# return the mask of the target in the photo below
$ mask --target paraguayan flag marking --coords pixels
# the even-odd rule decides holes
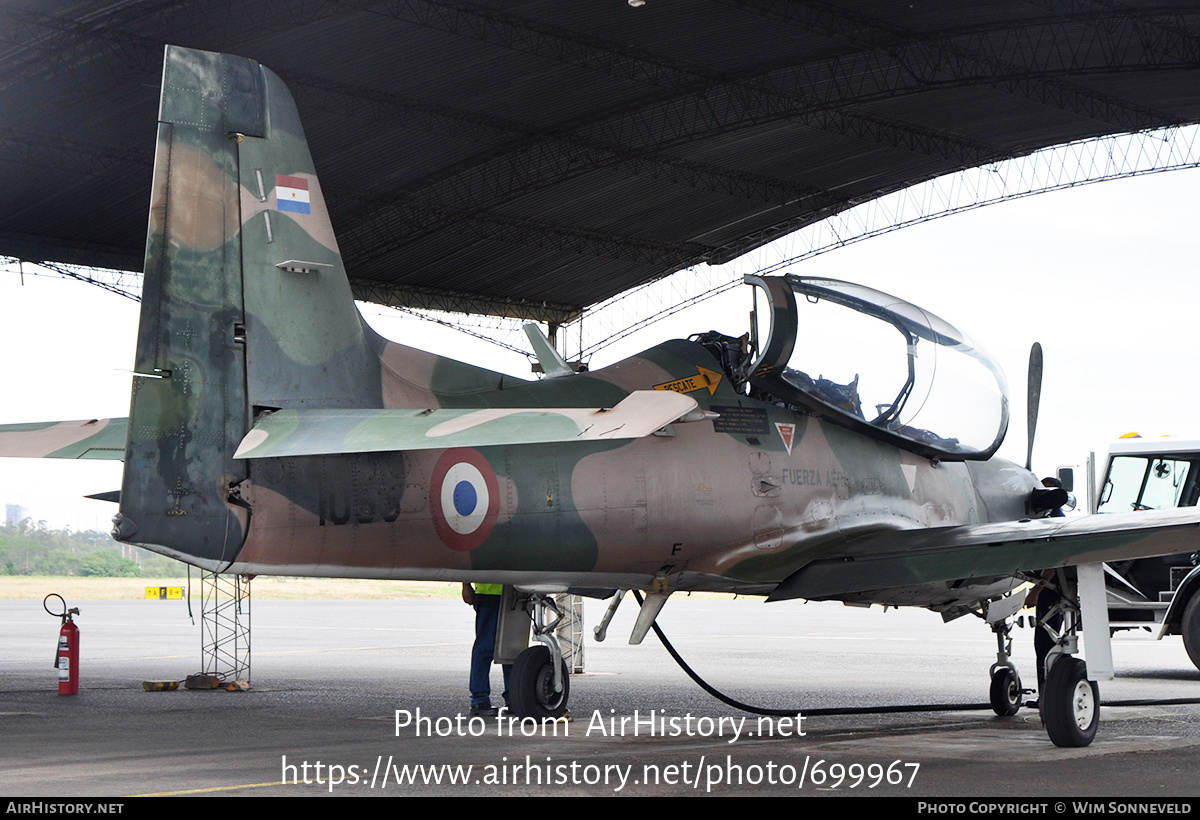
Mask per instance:
[[[288,212],[303,214],[311,214],[309,184],[308,180],[299,177],[283,175],[276,175],[276,189],[277,211]]]

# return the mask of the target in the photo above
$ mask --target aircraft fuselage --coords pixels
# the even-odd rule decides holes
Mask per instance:
[[[470,579],[595,587],[646,587],[655,575],[667,575],[671,588],[765,592],[800,567],[859,535],[886,530],[953,526],[1021,517],[1035,478],[1008,462],[939,462],[860,436],[806,414],[737,394],[723,379],[710,391],[705,385],[689,393],[717,419],[673,424],[659,434],[629,441],[540,444],[254,460],[239,494],[250,510],[246,543],[228,571],[419,579]],[[670,342],[611,368],[568,379],[519,384],[475,399],[482,404],[528,401],[551,405],[579,392],[607,394],[681,383],[700,371],[720,368],[701,346],[688,342]],[[908,592],[905,603],[939,603],[948,600],[944,583],[915,596]]]

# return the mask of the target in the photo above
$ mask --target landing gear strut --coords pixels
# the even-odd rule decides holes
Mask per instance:
[[[1019,674],[1011,661],[1012,643],[1010,620],[1020,605],[1020,600],[1010,596],[988,606],[983,616],[988,622],[997,639],[997,662],[991,666],[989,672],[991,677],[990,696],[990,703],[993,710],[998,716],[1009,717],[1017,714],[1022,702],[1022,695],[1026,693],[1022,688]]]
[[[1054,645],[1047,654],[1045,684],[1039,695],[1038,703],[1043,723],[1052,742],[1059,747],[1082,747],[1091,744],[1098,728],[1100,701],[1098,685],[1088,679],[1086,664],[1074,655],[1078,650],[1078,632],[1081,624],[1080,604],[1064,571],[1059,569],[1054,580],[1060,593],[1060,600],[1036,623],[1036,628],[1044,630],[1054,639]],[[1051,625],[1057,613],[1062,615],[1062,626],[1057,630]]]
[[[538,719],[563,717],[566,713],[569,695],[569,676],[555,630],[564,617],[551,596],[533,592],[528,598],[525,605],[532,621],[533,638],[544,645],[529,647],[517,656],[510,678],[510,695],[513,713],[518,716]]]

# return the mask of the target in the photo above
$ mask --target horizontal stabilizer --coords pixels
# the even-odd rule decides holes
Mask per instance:
[[[471,447],[641,438],[697,409],[696,401],[684,394],[667,391],[635,391],[612,408],[518,408],[395,410],[375,409],[281,410],[260,419],[242,441],[234,457],[240,459]]]
[[[1184,508],[1167,510],[1051,518],[928,529],[878,531],[850,541],[833,553],[796,571],[774,590],[767,600],[835,598],[841,595],[963,579],[995,577],[1062,566],[1174,554],[1194,549],[1200,529],[1200,508]]]
[[[123,460],[125,454],[128,420],[124,418],[28,423],[0,425],[0,457]]]
[[[110,491],[86,495],[84,497],[89,499],[110,502],[119,504],[121,499],[121,494],[120,490],[113,490],[115,491]]]

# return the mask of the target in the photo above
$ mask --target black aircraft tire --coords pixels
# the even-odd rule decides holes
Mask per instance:
[[[551,654],[548,647],[540,645],[526,648],[517,658],[510,676],[511,701],[513,713],[520,717],[530,717],[540,720],[546,718],[560,718],[567,710],[570,682],[565,662],[561,662],[563,690],[560,694],[554,690],[554,678]]]
[[[1200,670],[1200,593],[1193,593],[1184,613],[1180,626],[1184,645],[1190,659],[1195,666]]]
[[[1021,690],[1020,679],[1012,669],[1007,667],[997,669],[991,680],[990,695],[990,702],[993,710],[998,716],[1009,717],[1017,714],[1021,705]]]
[[[1069,656],[1061,656],[1055,663],[1047,676],[1044,692],[1039,694],[1039,701],[1046,730],[1052,742],[1058,747],[1084,747],[1091,743],[1098,727],[1100,702],[1097,683],[1086,680],[1086,664],[1080,659]]]

